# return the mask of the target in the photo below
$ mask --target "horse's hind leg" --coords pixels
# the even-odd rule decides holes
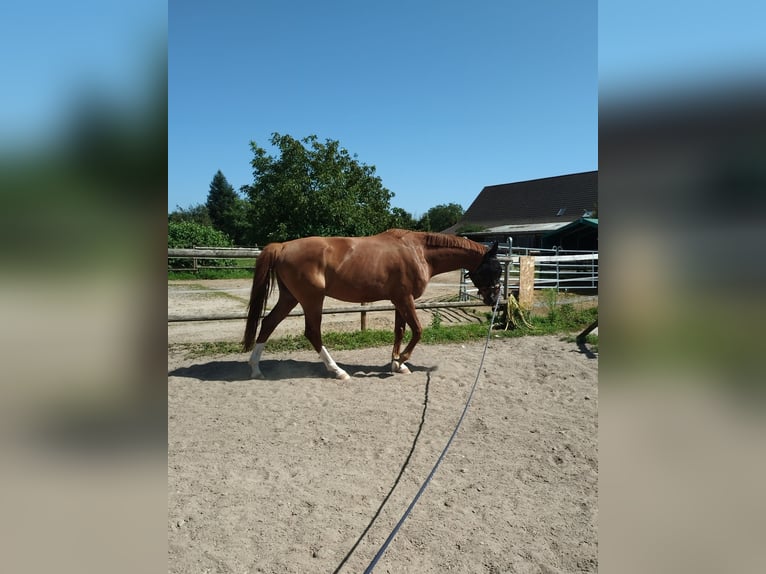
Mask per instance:
[[[305,335],[315,349],[319,354],[328,371],[334,374],[337,379],[344,380],[350,378],[348,374],[336,364],[322,343],[321,329],[322,313],[322,299],[310,303],[303,301],[302,305],[304,309],[305,317]]]
[[[279,281],[279,298],[275,306],[263,320],[259,332],[254,349],[249,360],[252,373],[252,378],[262,378],[263,376],[259,367],[260,358],[266,342],[279,323],[286,318],[290,311],[297,305],[298,301],[286,287]]]

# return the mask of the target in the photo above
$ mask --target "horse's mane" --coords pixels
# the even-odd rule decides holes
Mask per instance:
[[[466,238],[457,236],[439,233],[425,232],[419,232],[400,229],[390,229],[384,233],[400,239],[410,234],[414,237],[422,238],[421,240],[426,247],[441,248],[439,247],[450,248],[458,248],[481,252],[485,250],[484,246]]]
[[[430,247],[460,248],[475,251],[484,251],[485,248],[482,245],[463,237],[456,236],[438,233],[432,233],[428,232],[424,234],[425,236],[425,246]]]

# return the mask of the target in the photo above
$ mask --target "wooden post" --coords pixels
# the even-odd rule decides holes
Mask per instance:
[[[586,328],[577,336],[576,340],[577,344],[581,344],[585,342],[587,335],[591,333],[594,329],[598,327],[598,319],[597,319]]]
[[[504,275],[504,299],[508,300],[509,296],[509,274],[512,263],[510,256],[505,264]]]
[[[525,312],[529,312],[533,308],[534,300],[534,292],[535,264],[533,256],[520,256],[519,287],[519,305]]]
[[[360,314],[361,326],[361,331],[365,331],[367,327],[367,312],[363,310],[362,310]],[[363,302],[361,304],[362,308],[368,304]]]

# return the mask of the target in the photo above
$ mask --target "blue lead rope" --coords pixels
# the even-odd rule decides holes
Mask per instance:
[[[432,469],[404,513],[392,531],[378,551],[364,572],[364,574],[371,573],[404,522],[424,491],[443,459],[459,429],[470,405],[476,387],[481,374],[490,339],[495,317],[500,299],[498,298],[493,311],[484,347],[476,377],[467,399],[465,406],[454,430]]]

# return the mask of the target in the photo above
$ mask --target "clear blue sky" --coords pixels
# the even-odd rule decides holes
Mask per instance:
[[[729,2],[719,2],[692,0],[645,0],[641,2],[616,0],[599,3],[599,54],[598,58],[600,97],[610,99],[631,99],[682,92],[689,95],[736,85],[743,80],[751,82],[766,79],[766,4],[761,0],[733,0]]]
[[[212,2],[192,0],[169,2],[169,173],[168,210],[204,202],[214,173],[220,169],[235,188],[252,182],[250,140],[266,148],[272,132],[337,140],[363,163],[374,165],[385,186],[395,194],[391,204],[418,216],[437,204],[455,202],[467,208],[484,186],[597,169],[597,1],[500,1],[469,4],[461,1],[390,1],[384,2],[283,0]]]
[[[363,162],[375,165],[385,185],[397,194],[392,203],[418,215],[437,203],[456,202],[467,207],[484,185],[597,169],[597,95],[628,95],[690,85],[721,86],[739,76],[766,76],[765,4],[760,0],[733,0],[726,3],[647,0],[640,3],[623,0],[603,1],[597,10],[595,1],[509,0],[469,4],[454,1],[318,2],[281,0],[169,1],[169,7],[155,0],[78,0],[65,4],[51,0],[6,0],[0,21],[0,50],[11,57],[0,58],[0,76],[6,80],[0,93],[0,153],[17,152],[32,146],[45,147],[71,117],[72,105],[85,94],[98,93],[129,106],[147,97],[169,26],[169,208],[203,202],[215,171],[221,169],[235,187],[251,182],[249,140],[265,146],[272,132],[337,139]]]
[[[86,98],[100,98],[123,110],[141,106],[154,90],[159,56],[164,57],[167,14],[165,5],[155,0],[74,0],[67,2],[51,0],[4,0],[0,16],[0,76],[4,80],[0,96],[0,151],[16,153],[27,147],[46,147],[72,120],[73,107]]]

